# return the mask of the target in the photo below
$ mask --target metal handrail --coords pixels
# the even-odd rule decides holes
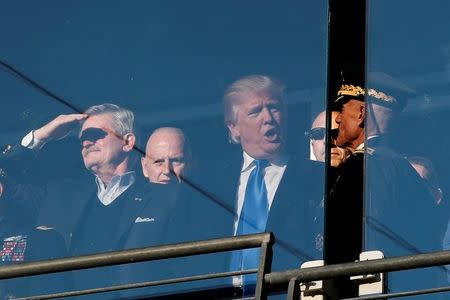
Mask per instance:
[[[39,300],[54,299],[68,297],[79,296],[118,291],[148,287],[160,286],[164,285],[181,283],[220,278],[257,273],[259,269],[250,269],[246,270],[229,272],[213,273],[202,275],[197,275],[185,277],[167,279],[134,283],[94,288],[81,290],[77,290],[57,293],[41,295],[32,296],[23,298],[19,298],[18,300]]]
[[[405,297],[415,296],[436,293],[440,293],[450,291],[450,286],[445,286],[447,287],[442,287],[425,289],[410,291],[391,293],[385,294],[367,295],[351,298],[339,299],[342,300],[376,300],[387,299]]]
[[[429,253],[378,259],[372,260],[315,267],[283,271],[266,274],[265,278],[266,284],[274,286],[284,286],[288,283],[288,295],[287,299],[298,299],[300,292],[299,283],[305,283],[318,280],[332,279],[338,277],[345,277],[357,275],[365,275],[393,271],[397,271],[444,265],[450,263],[450,251],[438,251]],[[439,288],[420,291],[391,294],[391,297],[402,297],[408,295],[440,292],[447,291],[447,288]],[[381,299],[381,297],[371,298],[369,295],[367,299]],[[360,298],[351,298],[355,300]]]
[[[181,243],[127,250],[101,253],[97,254],[40,261],[0,267],[0,280],[21,277],[101,267],[171,258],[182,257],[259,247],[261,248],[259,268],[253,269],[208,274],[146,282],[73,291],[28,297],[22,299],[48,299],[91,294],[145,287],[210,279],[257,273],[257,280],[255,292],[259,299],[265,299],[266,291],[264,281],[264,274],[270,271],[272,256],[272,246],[274,239],[273,234],[269,232],[207,240]]]
[[[255,234],[183,243],[105,253],[20,264],[0,267],[0,279],[4,279],[27,276],[60,272],[106,266],[162,259],[220,252],[257,247],[271,244],[273,237],[271,233]],[[371,274],[383,272],[396,271],[450,264],[450,250],[429,253],[388,258],[315,267],[304,269],[293,269],[279,272],[263,273],[263,284],[271,290],[281,286],[285,290],[289,283],[310,282],[310,281],[330,279],[337,277]],[[200,277],[196,279],[204,279]],[[152,283],[148,286],[156,284]]]
[[[261,233],[259,234],[254,234],[223,238],[158,246],[120,251],[108,252],[90,255],[81,256],[25,263],[0,267],[0,279],[4,279],[68,271],[92,268],[96,267],[109,266],[170,258],[181,257],[220,252],[242,249],[260,247],[263,243],[267,243],[272,240],[272,233]]]
[[[370,274],[383,272],[396,271],[429,267],[440,265],[450,264],[450,251],[441,251],[429,253],[379,259],[367,261],[354,262],[348,263],[329,265],[318,267],[313,267],[305,269],[295,269],[279,272],[273,272],[265,275],[265,282],[271,286],[280,285],[287,285],[291,279],[295,279],[300,282],[308,282],[316,280],[330,279],[337,277],[360,275]]]

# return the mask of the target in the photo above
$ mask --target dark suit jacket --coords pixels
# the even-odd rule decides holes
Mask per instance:
[[[76,230],[73,235],[71,246],[71,255],[79,255],[146,247],[161,245],[172,239],[168,229],[168,225],[171,219],[172,208],[175,204],[167,186],[153,185],[147,182],[138,180],[122,194],[110,205],[115,204],[120,205],[112,219],[108,220],[92,218],[93,206],[98,205],[93,201],[98,201],[96,194],[90,200],[83,213]],[[143,265],[139,264],[128,264],[130,265],[117,266],[74,272],[74,276],[76,288],[89,288],[147,280],[159,276],[154,276],[164,270],[160,264]],[[97,222],[110,222],[104,232],[96,232],[94,228]],[[93,295],[93,299],[108,299],[108,295]]]
[[[0,155],[0,167],[5,165],[15,172],[12,173],[19,183],[30,185],[34,189],[26,199],[27,203],[24,207],[30,215],[34,215],[36,223],[54,228],[63,236],[67,247],[69,247],[72,234],[75,227],[88,199],[94,194],[96,189],[91,175],[85,168],[81,160],[78,142],[69,139],[50,143],[41,150],[31,150],[21,146],[19,142],[9,145]]]
[[[40,227],[36,229],[36,212],[33,208],[33,204],[39,201],[40,194],[38,189],[29,184],[19,184],[9,181],[4,183],[4,189],[0,199],[0,265],[8,265],[18,263],[59,258],[67,256],[67,251],[62,237],[53,229]],[[60,292],[72,288],[70,274],[66,273],[53,274],[9,279],[0,281],[0,298],[5,299],[51,293]]]
[[[403,255],[431,251],[440,250],[440,237],[438,223],[434,223],[436,219],[437,211],[432,195],[423,180],[406,159],[400,156],[390,148],[387,140],[381,137],[368,141],[368,152],[366,167],[366,216],[368,220],[367,247],[372,248],[382,246],[389,256]],[[425,224],[419,222],[423,217],[427,218]]]
[[[439,250],[439,230],[435,223],[435,212],[434,201],[423,181],[407,161],[392,150],[385,139],[377,138],[366,142],[366,155],[361,151],[353,154],[341,167],[341,172],[330,195],[327,210],[342,212],[327,218],[327,226],[339,226],[342,234],[333,238],[328,238],[327,242],[334,257],[328,263],[339,263],[352,261],[358,258],[360,251],[380,250],[387,257],[415,254]],[[389,284],[392,291],[400,291],[412,286],[423,288],[436,284],[436,279],[443,271],[436,268],[431,271],[427,269],[422,269],[420,277],[411,272],[401,273],[394,272],[389,275]],[[365,218],[357,220],[357,216]]]
[[[38,224],[50,226],[61,232],[70,250],[69,255],[78,255],[151,246],[182,240],[175,225],[168,226],[175,220],[181,224],[187,222],[181,220],[185,215],[174,208],[175,195],[170,187],[159,185],[152,185],[145,180],[140,180],[138,171],[136,182],[114,202],[123,204],[114,221],[114,230],[91,237],[89,228],[82,228],[91,208],[91,204],[99,202],[96,195],[96,187],[93,175],[86,171],[80,159],[79,146],[71,144],[69,149],[65,142],[48,144],[44,149],[38,151],[26,149],[17,142],[7,154],[0,158],[21,166],[12,169],[20,171],[19,179],[30,184],[39,192],[40,197],[28,197],[21,207],[24,213],[27,208]],[[167,274],[168,270],[175,270],[174,266],[155,266],[149,269],[136,265],[120,266],[95,270],[74,271],[74,275],[76,288],[86,288],[144,280],[148,280],[156,274]],[[97,237],[105,236],[101,245],[95,245]],[[109,295],[96,295],[91,298],[98,299]],[[86,242],[90,241],[94,244],[85,248]],[[67,154],[67,149],[73,151]],[[64,162],[61,166],[60,160]]]
[[[320,206],[323,196],[324,184],[323,164],[306,160],[298,160],[292,157],[287,165],[285,172],[275,194],[269,214],[265,231],[272,231],[275,236],[274,255],[272,269],[277,270],[299,267],[301,263],[309,260],[322,258],[322,237],[323,211]],[[238,185],[242,161],[242,154],[239,159],[229,161],[222,169],[214,170],[215,174],[208,174],[213,179],[208,181],[209,185],[205,184],[205,188],[221,205],[205,201],[208,208],[205,215],[209,213],[208,229],[216,228],[216,232],[210,232],[218,236],[232,236]]]

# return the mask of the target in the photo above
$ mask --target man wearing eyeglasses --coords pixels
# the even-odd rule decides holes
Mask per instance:
[[[157,206],[153,204],[150,208],[150,198],[155,197],[157,187],[150,188],[148,182],[144,182],[136,173],[134,169],[137,154],[135,150],[136,137],[134,133],[134,114],[130,111],[113,104],[102,104],[90,107],[84,114],[61,115],[42,127],[33,131],[22,141],[22,145],[31,148],[41,149],[46,143],[63,138],[73,129],[80,125],[79,139],[81,144],[81,154],[85,168],[94,175],[90,183],[82,181],[84,186],[70,195],[60,195],[59,204],[53,202],[47,207],[58,207],[53,213],[64,215],[68,223],[74,223],[67,229],[71,232],[70,255],[81,255],[161,244],[165,236],[164,230],[168,219],[166,214],[170,211],[169,207],[172,203],[169,198]],[[99,286],[104,281],[110,285],[115,277],[105,270],[97,276],[75,276],[77,287],[85,288]],[[74,202],[67,208],[63,204],[68,198],[76,196],[79,206]],[[79,217],[72,217],[72,213],[76,214],[75,210],[79,210]]]
[[[315,160],[323,162],[325,161],[325,139],[326,127],[325,129],[326,121],[326,111],[321,111],[314,120],[309,131],[305,132],[306,135],[310,140],[312,150]],[[351,153],[347,149],[338,147],[335,143],[334,137],[330,146],[331,155],[330,158],[331,162],[331,166],[338,167],[347,157]],[[338,115],[338,111],[332,111],[332,130],[337,130],[338,125],[335,121],[336,116]]]

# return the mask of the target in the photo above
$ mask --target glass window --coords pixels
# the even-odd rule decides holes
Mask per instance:
[[[0,75],[2,104],[0,137],[4,150],[2,163],[5,206],[2,210],[8,230],[3,231],[3,263],[46,259],[229,236],[262,231],[273,231],[277,239],[274,249],[273,270],[296,268],[304,261],[322,258],[324,173],[323,166],[324,137],[320,133],[325,123],[315,118],[325,109],[326,91],[327,1],[284,1],[273,3],[254,1],[135,1],[17,2],[3,4],[0,21],[3,44],[0,56],[2,63]],[[9,295],[22,296],[200,274],[204,272],[238,270],[243,263],[232,266],[230,253],[195,258],[103,268],[49,276],[61,283],[41,284],[47,280],[37,278],[16,280],[19,289],[10,284]],[[245,206],[247,182],[258,182],[255,159],[269,161],[261,170],[260,185],[266,204],[257,208]],[[121,292],[112,296],[119,297],[190,290],[201,284]],[[252,210],[261,211],[263,223],[252,229],[244,229],[245,215]],[[231,279],[205,283],[209,287],[232,286]],[[224,106],[222,100],[227,93],[230,102]],[[239,285],[242,278],[233,278],[234,284]],[[245,254],[238,252],[240,262]]]
[[[447,194],[448,189],[449,166],[446,161],[449,145],[447,134],[449,109],[448,88],[450,82],[449,71],[449,42],[444,28],[448,19],[449,3],[445,1],[436,1],[431,5],[421,1],[369,1],[368,28],[368,63],[365,131],[366,137],[364,148],[366,153],[365,178],[365,229],[365,249],[370,250],[380,250],[389,257],[438,251],[449,248],[446,230],[449,214]],[[448,285],[447,270],[444,266],[389,274],[389,289],[393,292]],[[436,299],[437,295],[427,295],[419,299]]]

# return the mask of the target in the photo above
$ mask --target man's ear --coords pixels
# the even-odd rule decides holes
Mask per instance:
[[[361,128],[364,128],[365,115],[366,113],[365,109],[365,105],[363,104],[362,103],[359,107],[359,114],[358,119],[360,123],[359,124]]]
[[[229,130],[230,134],[234,139],[239,140],[240,136],[240,130],[239,126],[235,124],[230,121],[229,123],[228,121],[226,125]]]
[[[136,141],[136,136],[132,133],[128,133],[123,137],[124,143],[123,147],[123,151],[128,152],[132,151],[135,145]]]
[[[3,183],[0,182],[0,198],[2,196],[4,189]]]
[[[146,156],[142,156],[144,157],[141,157],[141,162],[142,172],[144,176],[144,177],[148,178],[147,165],[149,163]]]

